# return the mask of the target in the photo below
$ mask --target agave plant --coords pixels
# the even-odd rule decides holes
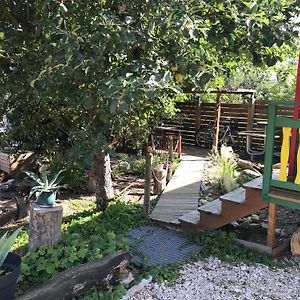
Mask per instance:
[[[37,198],[44,192],[54,192],[61,188],[65,188],[65,185],[60,185],[62,178],[60,175],[65,171],[65,169],[61,170],[56,174],[52,180],[48,179],[47,173],[45,168],[43,168],[40,176],[32,172],[27,171],[25,172],[35,183],[35,184],[31,189],[29,196],[29,198],[34,194],[35,194]]]
[[[10,236],[7,236],[8,233],[6,232],[0,239],[0,267],[1,267],[9,252],[14,243],[17,236],[21,230],[23,228],[19,228],[13,232]]]

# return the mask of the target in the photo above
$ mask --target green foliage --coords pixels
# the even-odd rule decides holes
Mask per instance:
[[[236,182],[238,175],[237,173],[238,165],[235,159],[235,154],[229,151],[230,147],[223,146],[222,144],[220,153],[210,155],[210,160],[211,168],[208,169],[208,176],[212,182],[220,192],[228,192],[236,188],[237,184]]]
[[[54,192],[66,186],[59,184],[63,178],[62,179],[61,174],[66,170],[60,170],[50,181],[48,178],[46,167],[47,166],[43,166],[41,175],[39,175],[29,171],[25,171],[26,175],[32,179],[35,182],[33,187],[32,187],[29,195],[29,199],[33,194],[35,194],[37,198],[44,192]]]
[[[292,101],[294,98],[297,69],[296,51],[293,59],[285,58],[283,62],[279,62],[273,67],[266,69],[259,68],[249,64],[242,65],[228,78],[224,85],[233,89],[240,88],[256,89],[256,98],[262,100]],[[291,55],[290,50],[288,55]]]
[[[83,300],[117,300],[121,299],[124,294],[126,293],[126,289],[124,285],[118,285],[117,287],[113,289],[108,291],[104,291],[93,289],[89,292],[84,294],[83,296],[77,297],[74,299]]]
[[[131,156],[123,154],[119,156],[120,160],[117,165],[113,168],[113,173],[122,172],[132,174],[132,173],[138,175],[143,175],[145,174],[146,166],[146,162],[145,157],[141,156]],[[166,164],[168,161],[168,157],[163,155],[155,155],[153,156],[152,167],[153,169],[157,167],[158,165],[162,164]],[[179,164],[179,160],[175,159],[172,162],[174,169],[177,168],[178,164]]]
[[[0,239],[0,269],[2,265],[13,245],[17,237],[17,236],[21,230],[21,228],[20,228],[16,230],[9,236],[7,236],[8,233],[6,232]]]
[[[162,266],[157,267],[153,267],[142,270],[141,269],[141,274],[138,279],[139,281],[143,278],[148,278],[151,276],[156,283],[161,284],[166,281],[171,287],[175,282],[175,280],[179,277],[180,273],[180,266],[179,264],[177,265],[172,265],[161,267]]]
[[[124,235],[129,229],[145,223],[146,221],[143,217],[141,207],[137,205],[117,201],[110,204],[105,213],[96,211],[94,203],[90,209],[65,217],[63,221],[63,229],[61,241],[57,246],[43,246],[34,250],[28,250],[24,242],[27,235],[22,235],[17,243],[22,247],[17,250],[25,254],[22,259],[22,271],[19,282],[19,290],[22,292],[35,285],[42,283],[56,273],[78,264],[98,259],[122,249],[128,249],[128,242]]]
[[[123,139],[141,144],[140,138],[145,139],[146,126],[174,113],[173,98],[167,95],[171,92],[190,91],[194,86],[202,87],[221,70],[225,72],[236,66],[232,62],[251,61],[257,65],[265,64],[272,65],[282,56],[285,44],[293,44],[298,34],[295,18],[299,13],[299,3],[291,0],[250,2],[240,1],[148,1],[69,1],[65,3],[68,10],[62,11],[58,1],[15,1],[3,0],[0,15],[0,88],[2,96],[0,100],[0,115],[7,114],[11,125],[6,137],[6,143],[47,155],[67,152],[75,160],[80,160],[97,150],[113,148]]]
[[[275,264],[270,256],[258,253],[251,250],[245,248],[234,241],[235,235],[232,233],[228,233],[224,231],[218,230],[213,231],[208,231],[195,236],[194,235],[195,242],[202,246],[201,257],[206,258],[204,257],[214,256],[226,261],[236,263],[240,262],[249,263],[261,263],[269,265],[273,265]]]
[[[79,193],[84,194],[82,193],[87,193],[88,182],[88,178],[87,169],[91,169],[91,162],[86,164],[86,168],[83,167],[84,163],[75,162],[71,162],[66,158],[59,158],[55,157],[51,159],[50,164],[49,173],[53,176],[52,174],[56,174],[59,170],[64,169],[66,170],[64,174],[64,183],[66,186],[65,190],[70,192]]]

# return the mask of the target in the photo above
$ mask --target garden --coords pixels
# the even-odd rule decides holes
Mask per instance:
[[[230,286],[226,295],[226,279],[218,283],[217,278],[227,278],[230,284],[234,278],[211,270],[241,272],[250,283],[257,274],[266,274],[290,288],[288,296],[295,300],[299,260],[287,254],[281,259],[259,254],[236,243],[236,238],[260,240],[259,231],[266,233],[267,212],[253,213],[214,230],[172,233],[200,251],[175,263],[164,265],[135,262],[142,241],[133,242],[130,233],[141,228],[160,228],[165,233],[171,230],[162,228],[150,217],[168,183],[185,162],[180,154],[191,147],[203,161],[203,173],[195,198],[196,210],[264,173],[263,161],[250,161],[243,149],[238,155],[223,145],[207,156],[211,149],[202,150],[200,125],[195,116],[200,114],[202,122],[219,111],[219,103],[235,103],[239,109],[247,107],[247,115],[262,119],[263,111],[252,111],[252,100],[234,93],[222,94],[220,90],[250,89],[259,101],[293,100],[295,88],[300,5],[292,1],[203,1],[109,1],[3,0],[0,16],[0,114],[3,118],[0,127],[0,299],[11,299],[150,299],[154,298],[173,299],[186,295],[191,299],[213,299],[214,288],[221,299],[241,299],[246,294],[254,299],[286,299],[277,288],[271,293],[252,283],[250,292]],[[281,228],[275,235],[280,240],[289,239],[299,226],[297,209],[281,210],[278,221]],[[213,112],[206,113],[203,109],[185,111],[184,106],[202,102]],[[206,282],[207,296],[193,285],[207,276],[213,276]],[[234,116],[246,128],[250,122],[238,113]],[[193,177],[188,171],[181,182]],[[265,281],[275,285],[279,283],[265,277]],[[209,91],[214,89],[218,103]],[[169,124],[177,124],[178,130]]]

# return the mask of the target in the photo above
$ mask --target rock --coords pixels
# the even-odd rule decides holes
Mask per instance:
[[[279,236],[280,236],[281,232],[281,229],[276,228],[275,230],[275,234]]]
[[[205,199],[201,199],[200,202],[201,205],[203,205],[209,202],[209,201]]]
[[[251,216],[251,221],[254,223],[259,223],[260,219],[258,215],[254,214]]]
[[[244,220],[244,222],[240,224],[240,229],[245,230],[249,229],[250,225],[247,219],[245,222]]]
[[[282,229],[280,233],[280,237],[283,238],[287,237],[288,233],[288,232],[286,229]]]
[[[234,228],[235,228],[239,227],[239,223],[236,221],[232,222],[229,224]]]
[[[5,182],[1,183],[0,184],[0,191],[5,192],[16,191],[16,184],[14,179],[11,179]]]

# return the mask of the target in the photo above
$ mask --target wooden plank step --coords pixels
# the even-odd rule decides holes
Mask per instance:
[[[298,203],[300,206],[300,193],[296,191],[294,191],[278,188],[272,187],[269,193],[268,194],[269,197],[275,198],[280,200],[287,201],[294,203]]]
[[[234,202],[240,204],[245,203],[245,189],[243,187],[239,187],[239,188],[232,191],[226,194],[221,196],[220,199],[222,201],[227,201]]]
[[[217,215],[220,215],[221,213],[221,207],[222,201],[221,203],[220,199],[217,199],[204,205],[199,208],[199,211],[202,212],[209,213]]]
[[[259,190],[263,190],[262,189],[263,176],[259,176],[261,177],[258,177],[248,182],[243,185],[243,188],[250,188]]]
[[[195,225],[199,223],[200,219],[200,212],[198,210],[194,210],[187,213],[180,217],[179,218],[179,222],[182,222]]]

